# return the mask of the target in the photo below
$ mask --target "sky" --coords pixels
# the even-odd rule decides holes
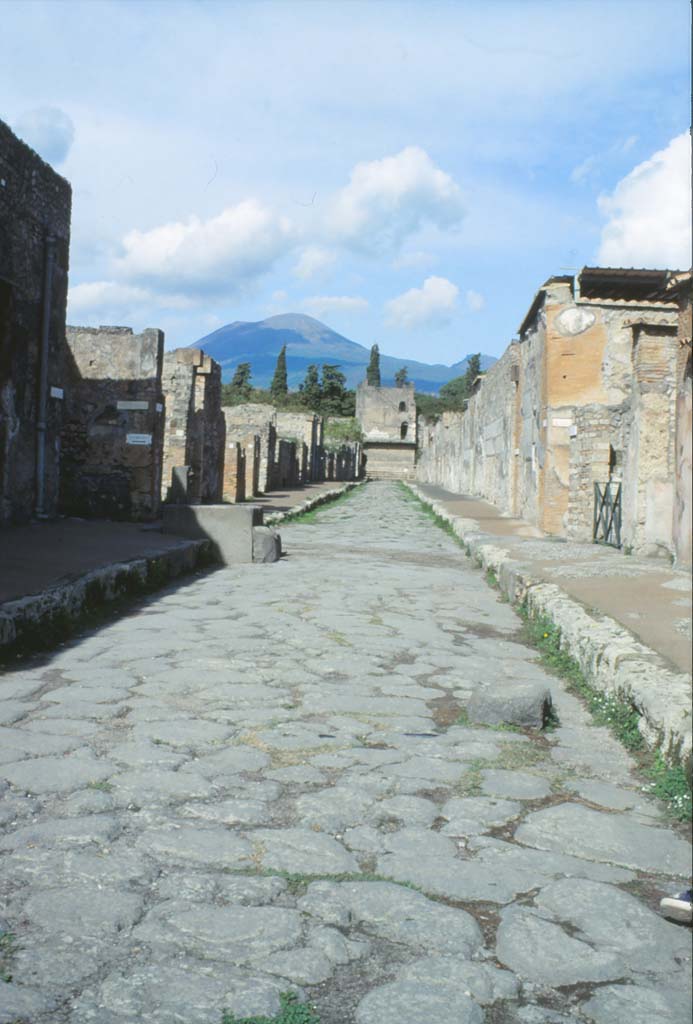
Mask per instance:
[[[691,262],[690,169],[690,8],[688,0],[412,0],[240,0],[107,0],[3,0],[0,45],[0,117],[73,185],[69,323],[162,328],[169,348],[190,344],[224,324],[291,312],[313,315],[350,339],[405,359],[452,364],[472,352],[501,355],[546,277],[589,265],[688,268]]]

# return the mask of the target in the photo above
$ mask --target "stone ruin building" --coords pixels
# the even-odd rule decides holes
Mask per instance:
[[[165,409],[165,421],[161,491],[161,501],[185,501],[193,503],[212,503],[221,501],[224,489],[226,427],[221,407],[221,366],[198,348],[180,348],[165,353],[163,358],[162,385]]]
[[[130,520],[151,520],[158,516],[160,503],[164,409],[162,387],[163,332],[151,328],[137,335],[127,327],[67,327],[68,372],[66,378],[65,417],[62,440],[61,491],[60,509],[68,515]]]
[[[66,366],[65,335],[71,208],[71,186],[0,121],[0,344],[0,525],[26,522],[33,516],[51,516],[57,514],[60,484],[61,437]]]
[[[690,564],[690,288],[690,276],[661,271],[586,268],[576,277],[551,277],[539,290],[520,327],[519,336],[481,380],[464,413],[445,413],[438,422],[420,424],[419,479],[486,498],[508,514],[519,516],[550,534],[592,541],[595,524],[595,484],[620,494],[621,545],[642,554],[672,556],[680,564]]]
[[[356,396],[356,416],[364,438],[363,445],[368,476],[374,479],[405,479],[414,477],[417,446],[417,418],[414,385],[410,383],[394,388],[372,386],[364,382],[358,385]]]

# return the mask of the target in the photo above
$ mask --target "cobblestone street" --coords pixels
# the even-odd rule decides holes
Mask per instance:
[[[221,1024],[224,1007],[240,1018],[278,1014],[280,993],[296,990],[314,1006],[321,1024],[683,1024],[690,1020],[691,931],[658,915],[659,898],[688,886],[692,851],[684,835],[643,792],[630,757],[521,641],[521,621],[454,542],[396,484],[370,483],[308,522],[281,525],[285,557],[276,565],[238,566],[184,582],[38,662],[25,664],[0,678],[0,927],[8,934],[0,953],[0,1024]],[[533,734],[465,725],[462,712],[472,692],[501,681],[548,683],[561,724],[554,732]]]

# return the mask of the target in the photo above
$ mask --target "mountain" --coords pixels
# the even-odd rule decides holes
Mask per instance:
[[[371,349],[345,338],[314,318],[304,315],[289,313],[271,317],[259,322],[235,322],[220,328],[195,342],[191,347],[201,348],[221,364],[224,383],[230,381],[238,364],[246,361],[252,365],[252,383],[257,387],[268,387],[273,375],[277,357],[282,346],[287,345],[288,386],[295,391],[304,379],[308,364],[338,364],[347,377],[347,386],[353,388],[364,379]],[[437,393],[441,385],[465,372],[469,355],[451,366],[424,363],[380,354],[381,381],[385,386],[394,384],[394,373],[406,364],[409,378],[420,391]],[[485,370],[495,362],[495,358],[481,355],[481,367]]]

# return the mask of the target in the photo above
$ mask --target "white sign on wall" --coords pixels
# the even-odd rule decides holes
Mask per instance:
[[[149,406],[149,401],[135,401],[121,400],[117,402],[117,410],[148,410]]]
[[[151,446],[152,442],[152,434],[126,434],[126,443],[129,445],[136,445]]]
[[[50,389],[50,397],[61,400],[64,398],[64,390],[59,387],[52,386]]]

